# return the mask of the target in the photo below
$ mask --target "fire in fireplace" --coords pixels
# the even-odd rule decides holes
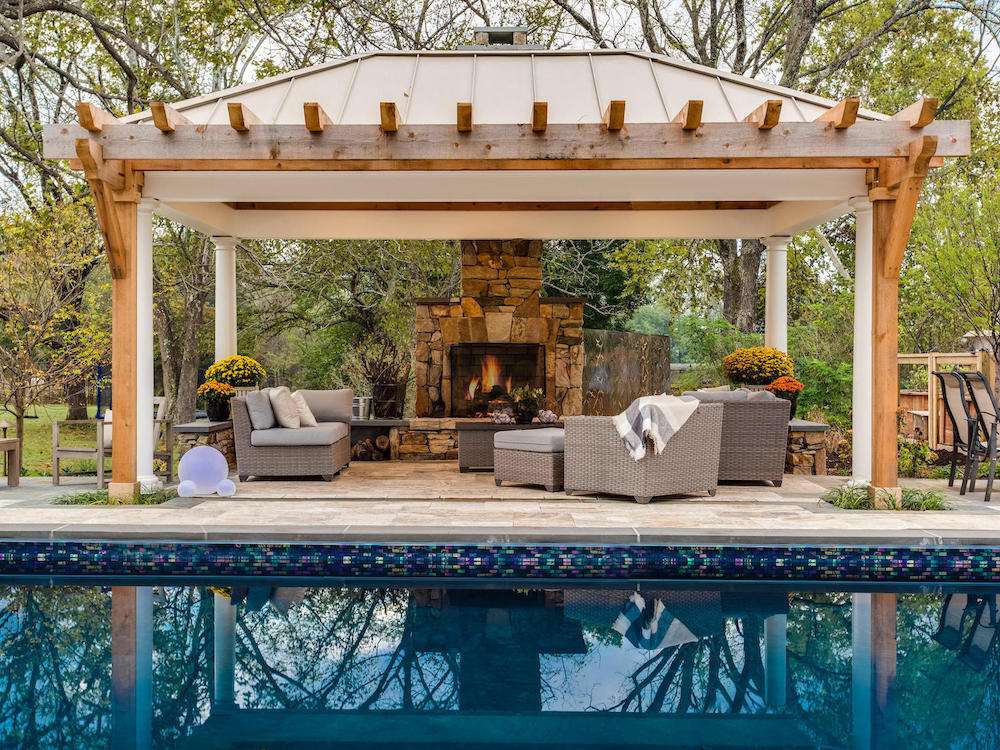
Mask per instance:
[[[545,389],[545,363],[544,346],[539,344],[493,344],[454,344],[450,349],[452,415],[460,417],[484,416],[509,397],[514,389],[525,386]]]

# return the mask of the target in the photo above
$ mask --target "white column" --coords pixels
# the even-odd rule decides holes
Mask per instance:
[[[230,708],[234,706],[235,700],[234,669],[235,671],[234,652],[235,608],[229,597],[215,592],[213,602],[213,631],[214,649],[213,672],[213,710]]]
[[[851,199],[850,205],[856,212],[855,280],[852,402],[852,474],[855,481],[867,482],[871,480],[872,462],[872,415],[873,361],[872,346],[873,324],[873,223],[871,202],[866,196]]]
[[[765,693],[765,701],[768,707],[775,708],[783,708],[786,704],[787,689],[786,685],[787,665],[787,614],[769,616],[764,620],[765,636],[764,647]]]
[[[143,198],[137,205],[136,230],[136,307],[137,323],[136,356],[136,443],[137,479],[143,492],[149,492],[161,487],[162,483],[155,474],[153,465],[155,448],[154,415],[153,288],[153,240],[152,217],[157,201]]]
[[[216,248],[215,261],[215,359],[219,360],[225,357],[237,354],[236,274],[236,237],[212,237]]]
[[[787,247],[790,237],[778,236],[765,238],[762,241],[767,249],[765,300],[765,346],[773,347],[782,351],[787,351]]]

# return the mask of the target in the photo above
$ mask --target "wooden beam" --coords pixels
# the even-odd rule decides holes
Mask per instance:
[[[230,127],[237,132],[244,133],[249,132],[250,127],[262,124],[260,119],[242,103],[236,102],[229,102],[227,105]]]
[[[917,129],[925,127],[935,120],[939,102],[938,98],[925,97],[915,102],[894,115],[893,120],[908,122],[910,128]]]
[[[610,100],[603,114],[603,124],[606,130],[614,132],[619,131],[624,127],[625,117],[625,100]]]
[[[458,132],[463,133],[471,133],[473,126],[472,102],[458,102],[456,108],[456,123]]]
[[[879,166],[879,159],[905,157],[914,135],[905,122],[860,121],[834,138],[822,123],[784,122],[776,131],[760,132],[741,123],[707,123],[697,130],[697,137],[660,123],[629,123],[627,139],[606,131],[601,124],[549,124],[544,136],[532,135],[530,124],[514,125],[483,124],[456,141],[454,125],[399,125],[400,138],[386,139],[378,125],[341,125],[319,134],[307,134],[301,125],[255,125],[255,138],[247,138],[222,124],[180,129],[167,140],[151,123],[109,125],[95,140],[103,146],[105,158],[142,162],[136,169],[365,169],[369,170],[554,169],[722,168],[755,165],[767,168],[863,168]],[[970,153],[970,130],[968,122],[936,121],[922,132],[939,137],[938,156],[958,156]],[[59,159],[75,157],[74,140],[90,135],[77,125],[57,125],[45,129],[44,156]]]
[[[703,100],[689,100],[672,120],[672,123],[681,124],[682,130],[689,131],[697,130],[702,124],[702,116],[704,103]]]
[[[236,201],[225,204],[234,210],[249,211],[484,211],[492,212],[505,211],[683,211],[706,210],[765,210],[777,205],[779,201],[533,201],[470,201],[466,202],[444,201],[345,201],[338,202],[320,201],[259,201],[245,202]]]
[[[395,102],[389,101],[384,101],[380,103],[380,128],[383,133],[396,133],[399,128],[399,121],[398,110]]]
[[[840,130],[848,128],[855,124],[860,106],[860,97],[849,97],[842,100],[829,110],[817,117],[815,121],[827,123],[827,127]]]
[[[172,107],[164,102],[155,101],[150,104],[153,123],[159,130],[165,133],[173,133],[179,124],[190,124],[189,120]]]
[[[548,101],[534,101],[532,109],[532,132],[539,133],[545,132],[547,125]]]
[[[325,112],[319,103],[315,102],[305,102],[303,106],[305,125],[307,130],[312,133],[322,133],[326,127],[332,124],[332,121]]]
[[[80,124],[83,128],[92,133],[101,133],[105,125],[116,122],[116,118],[112,114],[89,103],[85,102],[78,102],[76,106],[76,110]]]
[[[781,99],[768,99],[745,117],[744,122],[755,124],[759,130],[769,130],[774,128],[779,122],[782,103]]]

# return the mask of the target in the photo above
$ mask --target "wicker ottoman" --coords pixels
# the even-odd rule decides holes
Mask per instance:
[[[495,480],[497,487],[505,480],[522,484],[534,484],[543,485],[547,491],[553,492],[561,490],[563,486],[564,462],[564,430],[560,428],[537,429],[497,432],[494,437],[494,451],[493,455]]]

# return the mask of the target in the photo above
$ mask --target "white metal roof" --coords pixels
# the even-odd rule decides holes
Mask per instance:
[[[836,103],[831,100],[663,56],[634,51],[610,50],[578,51],[533,51],[504,49],[500,51],[463,51],[375,52],[346,58],[176,103],[174,107],[196,124],[227,124],[227,102],[243,102],[263,123],[302,123],[304,102],[318,102],[336,124],[377,124],[380,101],[395,101],[403,124],[454,124],[457,101],[472,101],[474,122],[485,124],[518,124],[530,122],[533,100],[548,101],[548,123],[600,123],[609,99],[626,100],[626,122],[669,122],[689,99],[704,100],[704,122],[738,122],[768,98],[782,99],[781,121],[811,121]],[[150,119],[149,111],[121,119],[132,123]],[[860,117],[885,120],[885,115],[861,109]]]

